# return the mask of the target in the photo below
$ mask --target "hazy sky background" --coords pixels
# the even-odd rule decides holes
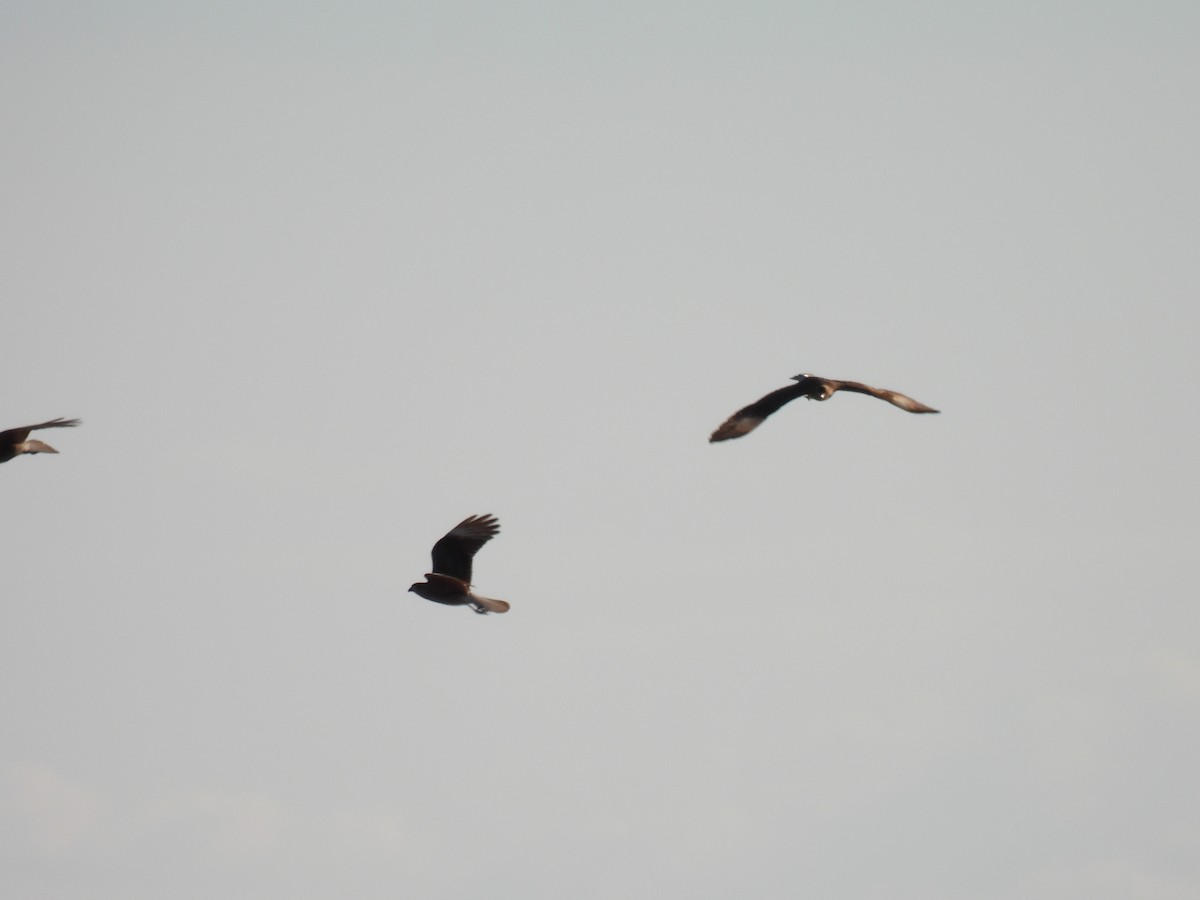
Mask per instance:
[[[1,428],[72,415],[86,424],[45,436],[62,454],[20,458],[0,467],[4,578],[0,648],[0,894],[36,900],[379,898],[877,898],[881,900],[1190,900],[1200,895],[1200,586],[1196,577],[1200,255],[1200,5],[1180,2],[808,3],[274,2],[172,3],[8,3],[0,7]],[[514,604],[509,615],[481,617],[404,593],[427,569],[431,543],[467,514],[497,513],[504,530],[476,559],[477,588]],[[707,435],[732,412],[804,370],[898,389],[944,411],[915,417],[861,395],[792,404],[744,440],[709,446]]]

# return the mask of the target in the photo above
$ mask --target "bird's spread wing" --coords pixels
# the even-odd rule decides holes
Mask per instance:
[[[34,430],[59,427],[75,427],[81,423],[81,419],[67,419],[60,417],[40,424],[29,426],[29,430]]]
[[[736,412],[711,435],[710,442],[722,441],[743,436],[756,428],[766,418],[792,400],[812,392],[814,386],[806,380],[774,391]]]
[[[65,427],[74,427],[81,423],[79,419],[65,419],[60,417],[43,423],[15,428],[0,432],[0,445],[12,444],[13,445],[24,442],[32,431],[46,428]]]
[[[467,584],[471,581],[473,557],[484,544],[499,532],[498,520],[493,516],[486,514],[481,516],[471,516],[461,522],[435,544],[432,551],[432,560],[434,573],[453,577]]]
[[[837,389],[866,394],[886,401],[898,407],[911,413],[939,413],[937,409],[927,406],[907,396],[891,390],[878,388],[852,381],[833,381]]]

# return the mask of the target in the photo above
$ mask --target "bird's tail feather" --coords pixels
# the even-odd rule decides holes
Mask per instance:
[[[498,613],[504,613],[510,610],[510,604],[505,601],[472,594],[471,599],[472,603],[482,610],[487,612]]]

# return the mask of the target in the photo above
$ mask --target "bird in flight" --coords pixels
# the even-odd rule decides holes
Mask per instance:
[[[482,546],[499,532],[498,520],[490,514],[466,518],[436,542],[432,550],[432,572],[425,575],[426,581],[414,583],[408,590],[425,599],[448,605],[470,605],[473,611],[480,614],[508,612],[510,604],[505,601],[485,597],[471,592],[472,559]]]
[[[939,411],[895,391],[873,387],[859,382],[829,379],[809,374],[793,376],[794,384],[774,391],[736,412],[711,435],[710,442],[717,442],[744,436],[760,425],[766,418],[789,402],[799,397],[824,401],[840,390],[866,394],[886,401],[911,413],[938,413]]]
[[[57,454],[57,450],[42,441],[28,438],[31,431],[50,428],[73,427],[81,423],[79,419],[69,419],[58,418],[38,424],[14,428],[0,432],[0,464],[22,454],[52,453]]]

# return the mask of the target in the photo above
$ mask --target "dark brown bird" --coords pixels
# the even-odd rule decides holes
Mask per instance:
[[[41,429],[67,427],[76,427],[81,420],[57,418],[43,423],[10,429],[0,433],[0,463],[8,461],[18,455],[44,453],[58,454],[57,450],[44,442],[34,439],[28,440],[30,432]]]
[[[770,415],[792,400],[802,396],[812,400],[824,401],[840,390],[866,394],[886,401],[910,413],[938,413],[939,411],[898,392],[877,388],[857,382],[822,378],[808,373],[792,377],[796,384],[776,390],[736,412],[711,435],[710,443],[741,437],[755,429]]]
[[[426,581],[413,584],[408,590],[425,599],[448,605],[470,605],[474,612],[481,614],[507,612],[511,605],[505,601],[485,597],[471,592],[472,562],[475,555],[482,546],[499,532],[498,520],[490,514],[468,517],[452,529],[433,546],[432,553],[432,572],[425,575]]]

